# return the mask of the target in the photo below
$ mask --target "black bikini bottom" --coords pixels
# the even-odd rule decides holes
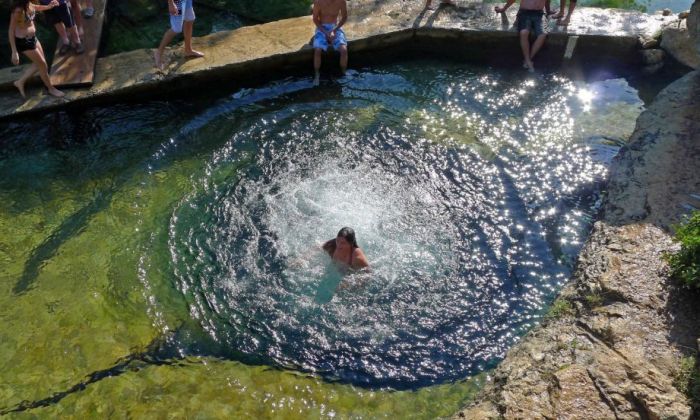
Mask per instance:
[[[25,38],[19,38],[15,37],[15,44],[18,52],[22,52],[24,51],[37,49],[36,48],[37,39],[36,36]]]

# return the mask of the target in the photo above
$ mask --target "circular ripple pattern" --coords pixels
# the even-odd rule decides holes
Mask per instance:
[[[572,137],[571,106],[578,101],[574,84],[560,79],[550,92],[535,84],[510,86],[497,78],[462,74],[466,81],[449,79],[423,88],[408,75],[366,73],[344,84],[339,98],[279,105],[269,102],[267,110],[249,109],[223,146],[211,154],[191,193],[179,201],[170,216],[168,245],[177,285],[189,303],[190,314],[210,337],[234,357],[245,356],[261,362],[318,373],[328,378],[362,385],[410,388],[462,378],[493,365],[516,339],[539,318],[545,305],[568,274],[567,260],[579,239],[589,214],[595,211],[596,184],[604,174],[605,147],[591,147]],[[342,226],[352,226],[371,264],[371,272],[343,276],[319,249],[320,242],[331,239]],[[523,102],[524,93],[539,94],[551,98],[546,105]],[[430,104],[420,96],[441,98]],[[219,122],[215,131],[225,131],[227,125]],[[373,88],[394,77],[377,92]]]

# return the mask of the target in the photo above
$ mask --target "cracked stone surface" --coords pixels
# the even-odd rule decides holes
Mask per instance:
[[[670,228],[694,207],[700,207],[697,197],[700,190],[700,109],[700,72],[694,71],[668,86],[640,116],[629,144],[616,159],[611,169],[609,193],[602,220],[597,222],[581,254],[572,280],[559,297],[570,301],[576,314],[552,321],[534,330],[510,351],[476,401],[455,416],[459,418],[549,418],[685,419],[693,415],[686,399],[671,384],[680,356],[693,353],[700,331],[700,320],[695,303],[696,296],[685,292],[669,276],[661,255],[678,249],[670,235]]]

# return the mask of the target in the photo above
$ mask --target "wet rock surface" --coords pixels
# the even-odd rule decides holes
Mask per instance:
[[[206,54],[204,59],[187,60],[182,55],[180,46],[174,46],[165,53],[168,64],[164,72],[157,72],[153,65],[152,50],[138,50],[105,57],[97,60],[94,85],[88,89],[69,89],[64,99],[56,99],[36,88],[30,88],[27,101],[22,99],[11,84],[16,79],[21,68],[0,69],[0,118],[39,110],[56,109],[75,103],[112,102],[138,94],[147,97],[153,97],[176,88],[182,89],[196,87],[200,81],[226,78],[232,83],[249,79],[254,75],[277,72],[288,74],[287,70],[310,68],[312,53],[309,42],[314,30],[310,15],[260,25],[248,26],[231,31],[223,31],[194,39],[193,46]],[[518,7],[511,7],[506,15],[499,16],[493,11],[494,3],[460,2],[458,7],[448,6],[426,11],[423,1],[389,0],[359,0],[350,2],[350,17],[344,28],[350,42],[351,58],[363,51],[393,52],[397,47],[428,38],[445,40],[447,53],[465,43],[484,45],[481,56],[475,58],[484,60],[497,55],[491,52],[499,45],[507,45],[517,49],[517,37],[512,27]],[[593,51],[588,58],[598,57],[602,49],[609,49],[609,56],[638,58],[639,36],[650,37],[675,18],[629,11],[581,7],[577,9],[568,27],[556,27],[550,21],[548,46],[561,58],[569,36],[579,34],[578,49]]]
[[[609,193],[602,220],[597,222],[580,258],[572,280],[559,297],[572,304],[574,314],[550,321],[532,332],[510,351],[476,401],[455,417],[460,418],[662,418],[685,419],[692,415],[687,399],[672,386],[672,379],[682,355],[694,353],[700,326],[696,295],[685,292],[669,276],[661,255],[678,249],[669,235],[670,228],[694,207],[700,207],[693,197],[700,189],[700,120],[700,71],[687,75],[666,88],[640,117],[629,144],[618,157],[611,171]]]

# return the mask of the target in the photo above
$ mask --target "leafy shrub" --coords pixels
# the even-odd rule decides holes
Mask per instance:
[[[548,312],[545,317],[549,319],[556,319],[571,315],[573,315],[575,311],[572,305],[568,300],[564,299],[557,299],[551,306]]]
[[[671,268],[671,273],[673,277],[680,280],[690,287],[700,288],[700,211],[695,211],[687,221],[676,227],[676,233],[675,238],[681,245],[680,251],[674,254],[670,254],[666,258]]]
[[[586,294],[585,299],[587,303],[590,308],[595,308],[601,306],[603,303],[603,298],[600,293],[592,293],[587,295]]]
[[[678,390],[689,398],[691,404],[696,412],[700,407],[700,372],[696,357],[687,356],[681,358],[679,365],[673,377],[673,384]]]

